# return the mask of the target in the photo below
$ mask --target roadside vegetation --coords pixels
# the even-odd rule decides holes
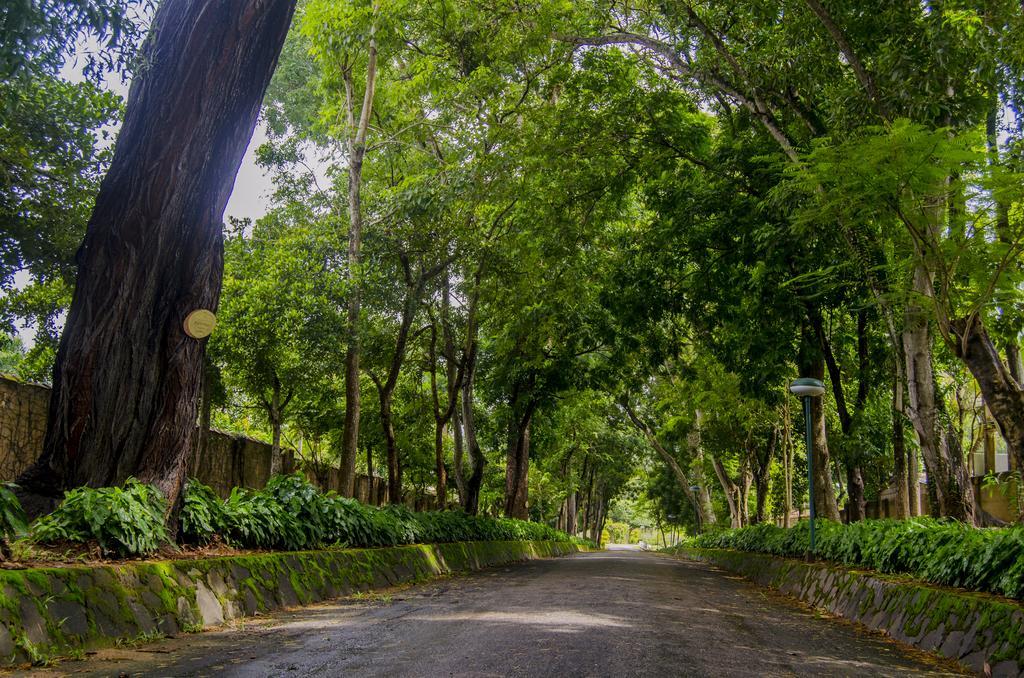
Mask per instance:
[[[606,533],[667,543],[679,536],[776,521],[786,527],[808,514],[855,523],[871,515],[947,518],[969,526],[1001,526],[1024,518],[1024,12],[1019,2],[922,2],[915,0],[750,0],[665,3],[545,0],[497,4],[460,0],[244,0],[210,5],[173,0],[58,0],[12,6],[0,27],[0,370],[54,386],[42,454],[16,481],[23,506],[47,539],[95,539],[108,549],[141,554],[179,530],[183,538],[277,549],[557,531],[600,541]],[[286,454],[323,493],[289,475],[219,500],[188,479],[211,426],[261,439],[272,447],[271,475],[280,473]],[[246,216],[223,212],[255,127],[263,134],[252,154],[273,187]],[[410,518],[402,508],[367,509],[352,502],[359,474],[384,480],[390,505],[431,504],[442,511]],[[786,390],[793,377],[821,379],[827,391],[811,408],[809,447],[799,404]],[[183,321],[197,309],[217,314],[210,337],[187,334]],[[121,77],[135,81],[125,101],[109,85]],[[235,192],[258,201],[243,179]]]
[[[392,505],[378,508],[320,490],[301,474],[276,475],[260,490],[237,488],[224,501],[209,488],[191,480],[185,490],[177,541],[184,545],[203,546],[215,543],[241,549],[297,551],[324,548],[376,547],[470,541],[568,541],[597,548],[595,543],[535,522],[467,515],[460,511],[415,512],[405,507]],[[174,541],[165,525],[166,500],[155,488],[131,478],[118,488],[78,488],[68,493],[56,510],[27,525],[16,499],[2,495],[5,537],[55,552],[67,546],[98,546],[101,556],[114,558],[145,557],[163,549],[163,556],[172,555]],[[15,548],[23,557],[40,558],[39,550]]]
[[[706,549],[731,549],[789,557],[803,558],[810,553],[814,558],[858,568],[866,568],[887,574],[908,575],[925,582],[1024,599],[1024,527],[977,529],[956,521],[916,518],[908,520],[868,520],[847,524],[816,520],[815,550],[810,552],[810,522],[803,521],[788,529],[769,524],[763,524],[703,534],[664,550],[671,553],[691,548]]]

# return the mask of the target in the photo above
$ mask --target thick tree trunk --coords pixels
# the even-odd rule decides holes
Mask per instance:
[[[375,38],[375,25],[370,28],[365,88],[357,122],[353,76],[350,69],[343,72],[347,121],[350,135],[348,141],[348,210],[349,222],[347,264],[347,275],[351,284],[347,312],[345,374],[345,414],[340,465],[340,493],[350,498],[354,493],[355,469],[358,450],[360,415],[360,340],[361,286],[359,279],[363,221],[361,202],[362,175],[367,143],[368,130],[375,96],[377,68],[377,46]]]
[[[963,464],[950,459],[943,431],[939,422],[939,404],[932,361],[932,340],[928,316],[925,310],[915,303],[910,303],[907,308],[903,342],[911,417],[928,474],[930,491],[934,492],[938,513],[973,525],[973,488],[967,478],[956,469]],[[914,290],[922,295],[931,294],[931,279],[924,267],[918,264],[914,274]]]
[[[867,392],[868,349],[867,342],[867,317],[864,311],[858,312],[857,323],[858,349],[859,366],[858,373],[858,391],[853,413],[848,408],[843,382],[842,372],[833,352],[831,341],[826,333],[823,321],[816,308],[812,308],[809,313],[809,317],[819,341],[829,378],[842,433],[846,438],[853,434],[855,416],[861,412],[866,404]],[[842,461],[846,471],[847,493],[846,522],[864,520],[866,509],[863,475],[855,452],[849,451]]]
[[[774,428],[771,432],[762,454],[755,448],[751,450],[752,460],[752,468],[755,492],[755,515],[752,523],[761,523],[767,519],[766,511],[769,488],[771,462],[774,457],[779,435],[778,429]]]
[[[509,424],[506,469],[505,501],[504,512],[507,517],[516,518],[524,520],[528,519],[528,483],[530,432],[530,426],[535,408],[534,401],[513,395]]]
[[[461,412],[461,403],[457,402],[462,398],[462,388],[455,394],[456,404],[452,417],[453,445],[453,473],[460,505],[464,507],[466,503],[467,485],[465,473],[465,447],[463,435]]]
[[[131,84],[126,113],[109,171],[104,179],[77,258],[78,278],[56,359],[46,438],[40,459],[20,479],[27,510],[35,515],[52,505],[65,489],[81,485],[102,486],[118,483],[131,475],[156,485],[176,507],[194,434],[204,342],[185,335],[182,322],[192,310],[217,308],[222,274],[222,217],[240,162],[253,132],[262,99],[290,23],[295,0],[240,0],[228,4],[193,0],[164,0],[155,15],[142,60],[146,65]]]
[[[575,535],[577,531],[576,523],[577,519],[577,492],[573,490],[566,499],[565,531],[571,535]]]

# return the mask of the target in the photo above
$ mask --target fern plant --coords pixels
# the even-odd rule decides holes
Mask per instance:
[[[91,488],[83,487],[66,492],[63,500],[54,512],[35,521],[29,528],[29,537],[37,543],[78,542],[96,541],[105,555],[136,556],[151,553],[170,541],[164,522],[167,511],[166,501],[160,490],[129,477],[121,487]]]
[[[28,528],[26,515],[15,493],[17,486],[12,483],[1,483],[0,488],[0,551],[4,558],[10,558],[9,541],[24,534]]]

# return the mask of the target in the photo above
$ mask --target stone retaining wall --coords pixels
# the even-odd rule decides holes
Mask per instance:
[[[52,656],[109,645],[117,641],[153,635],[195,631],[233,619],[292,606],[304,605],[369,589],[424,580],[438,575],[539,558],[567,555],[583,549],[569,542],[470,542],[373,549],[342,549],[158,562],[134,562],[108,566],[15,570],[0,570],[0,659],[9,662],[41,661]]]
[[[1024,672],[1024,606],[1010,599],[925,584],[901,578],[854,570],[831,564],[808,563],[763,554],[715,549],[683,549],[678,554],[683,557],[707,562],[748,578],[760,585],[780,590],[813,606],[887,633],[897,640],[957,660],[970,669],[981,673],[991,669],[992,676],[1018,676]]]
[[[42,452],[50,393],[50,387],[22,382],[0,374],[0,481],[14,480],[37,459]],[[270,477],[272,447],[267,442],[211,428],[203,451],[190,457],[188,474],[214,489],[222,497],[226,498],[233,487],[262,488]],[[365,503],[379,506],[387,501],[387,479],[359,474],[355,480],[355,498]],[[340,486],[340,473],[338,468],[322,469],[321,478],[312,473],[306,474],[324,490],[338,490]],[[404,502],[416,510],[428,510],[435,507],[434,496],[409,494]],[[285,449],[282,454],[282,472],[293,472],[298,466],[294,451]]]

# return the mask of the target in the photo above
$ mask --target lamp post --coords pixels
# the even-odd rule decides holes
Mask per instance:
[[[792,393],[803,400],[805,427],[808,475],[810,522],[810,546],[808,557],[814,552],[815,542],[815,504],[814,499],[813,444],[811,414],[811,398],[820,397],[825,391],[824,383],[820,380],[812,378],[799,378],[792,381],[789,388]]]

